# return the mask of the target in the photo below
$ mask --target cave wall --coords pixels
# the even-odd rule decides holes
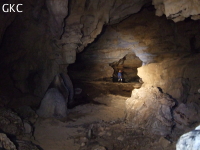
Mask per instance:
[[[60,72],[67,72],[67,68],[68,64],[74,63],[76,59],[76,54],[82,51],[89,43],[93,42],[97,35],[101,33],[102,29],[105,24],[113,24],[122,20],[132,14],[138,12],[145,3],[149,2],[149,0],[135,1],[126,0],[127,2],[118,0],[104,1],[95,0],[95,1],[86,0],[82,1],[54,0],[33,0],[29,1],[23,0],[10,0],[5,3],[23,3],[23,13],[1,13],[0,17],[2,22],[7,22],[0,25],[0,35],[1,43],[0,48],[1,56],[1,68],[5,73],[1,75],[2,89],[10,83],[9,86],[15,86],[19,93],[29,93],[42,97],[49,84],[55,75]],[[4,3],[6,2],[1,2],[1,7]]]
[[[129,43],[127,44],[123,41],[123,37],[127,36],[122,34],[124,33],[119,29],[118,31],[112,26],[106,26],[102,34],[98,36],[98,38],[84,50],[85,51],[77,55],[77,62],[69,67],[69,71],[70,71],[73,77],[77,79],[80,78],[87,80],[105,80],[109,81],[116,80],[117,78],[117,72],[118,72],[120,68],[123,72],[123,77],[125,78],[124,82],[136,81],[137,78],[138,80],[137,72],[137,68],[141,66],[142,65],[142,61],[135,55],[135,53],[131,51],[130,47],[127,46],[131,44]],[[133,40],[133,44],[138,42]]]
[[[19,91],[21,93],[29,93],[34,94],[38,96],[42,96],[55,75],[59,72],[66,72],[67,65],[65,65],[65,68],[57,63],[54,55],[59,52],[57,52],[55,46],[52,41],[53,41],[54,34],[51,34],[50,26],[49,22],[50,18],[48,17],[49,13],[46,7],[39,10],[40,14],[36,15],[39,12],[35,12],[35,10],[38,6],[38,1],[33,1],[29,2],[24,2],[24,12],[17,15],[10,25],[7,27],[2,40],[1,49],[1,66],[6,73],[7,71],[6,81],[4,78],[1,82],[8,82],[10,76],[14,85]],[[2,84],[5,85],[6,83]]]
[[[148,24],[144,24],[152,30],[145,30],[139,29],[145,34],[136,34],[146,47],[145,52],[153,55],[150,63],[145,63],[142,67],[138,68],[138,75],[144,82],[141,88],[132,91],[132,96],[126,101],[127,113],[127,122],[129,122],[130,126],[137,129],[144,129],[145,134],[156,134],[164,136],[170,135],[173,138],[177,137],[183,133],[193,128],[199,124],[199,111],[200,107],[199,102],[200,95],[198,92],[200,85],[199,59],[199,38],[199,21],[188,20],[183,22],[174,23],[161,17],[159,20],[155,17],[148,17],[150,19]],[[158,21],[154,22],[154,18]],[[140,23],[136,21],[133,23]]]
[[[189,20],[184,22],[174,23],[173,21],[165,19],[165,16],[160,17],[156,17],[154,8],[151,6],[146,7],[138,13],[133,15],[119,23],[109,26],[105,27],[101,35],[80,54],[78,56],[76,64],[72,66],[72,73],[75,78],[81,78],[95,80],[106,78],[111,78],[113,73],[115,78],[119,69],[123,69],[125,78],[129,81],[134,81],[130,79],[137,78],[137,72],[136,68],[141,67],[141,60],[143,65],[159,62],[169,58],[179,57],[183,55],[192,54],[198,53],[200,49],[199,21],[195,21]]]
[[[193,128],[199,124],[200,120],[200,113],[199,111],[200,107],[199,103],[200,95],[198,92],[200,85],[199,59],[199,53],[197,54],[193,54],[183,55],[179,57],[170,58],[166,59],[161,62],[157,63],[152,63],[138,68],[138,74],[142,79],[144,83],[140,90],[133,90],[130,98],[126,102],[127,112],[127,119],[131,126],[138,129],[145,128],[146,132],[160,135],[164,136],[168,135],[177,137],[183,133]]]
[[[97,63],[94,63],[92,67],[97,69],[94,73],[94,77],[106,74],[100,78],[110,77],[114,70],[108,65],[134,53],[143,63],[142,67],[138,69],[138,75],[143,79],[144,83],[141,89],[134,90],[131,97],[127,101],[127,120],[132,127],[150,129],[150,132],[166,136],[176,130],[189,128],[198,123],[199,123],[199,93],[197,93],[200,83],[198,67],[199,69],[199,63],[200,33],[199,21],[183,20],[189,17],[194,20],[199,19],[199,1],[195,0],[188,1],[172,0],[153,0],[152,4],[156,7],[156,12],[148,7],[140,12],[141,7],[145,4],[152,1],[148,0],[112,0],[108,1],[104,0],[85,0],[81,1],[75,0],[33,0],[29,1],[23,0],[9,0],[5,3],[24,3],[23,13],[1,13],[0,18],[3,23],[0,24],[0,66],[3,73],[0,75],[1,83],[1,94],[3,90],[11,91],[5,86],[14,86],[22,93],[30,93],[42,97],[49,84],[55,75],[60,72],[67,72],[68,65],[74,63],[76,59],[76,54],[82,52],[87,45],[93,42],[101,32],[105,25],[113,25],[106,29],[105,34],[99,42],[95,43],[88,47],[91,51],[92,56],[85,55],[85,60],[94,57]],[[0,1],[1,6],[6,1]],[[139,12],[139,13],[129,17],[132,14]],[[101,63],[103,57],[104,63]],[[155,15],[163,17],[156,17]]]
[[[197,0],[189,0],[191,1],[185,0],[153,0],[152,3],[155,6],[156,10],[156,15],[158,16],[162,16],[164,13],[168,19],[172,19],[175,22],[177,22],[185,20],[185,18],[189,18],[188,17],[194,20],[199,20],[200,18],[200,7],[199,9],[200,2]]]
[[[15,87],[22,93],[34,93],[35,95],[42,96],[47,88],[54,75],[60,72],[67,72],[66,67],[70,64],[75,62],[77,53],[81,52],[88,44],[93,42],[97,36],[101,33],[104,25],[111,25],[119,22],[131,15],[138,12],[142,6],[152,1],[149,0],[133,0],[122,1],[118,0],[102,1],[97,0],[93,1],[87,0],[82,1],[54,0],[33,0],[29,1],[21,0],[8,0],[6,3],[23,3],[23,13],[1,13],[0,17],[2,22],[0,30],[1,50],[1,66],[10,76]],[[150,63],[154,57],[154,48],[151,49],[151,53],[146,52],[146,45],[155,44],[154,37],[148,37],[154,40],[145,41],[145,43],[141,40],[142,36],[136,37],[143,42],[134,43],[135,48],[131,47],[132,42],[130,34],[124,32],[123,39],[120,44],[116,45],[122,48],[124,53],[124,47],[132,51],[142,60],[144,64]],[[153,1],[157,12],[160,4],[166,6],[165,13],[169,12],[172,5],[168,5],[167,1]],[[165,28],[157,24],[152,26],[153,29],[149,32],[158,32],[153,28]],[[193,1],[187,9],[190,10],[199,2]],[[177,5],[172,6],[178,10],[180,2],[173,0]],[[172,42],[173,48],[177,48],[177,44],[179,41]],[[109,70],[108,77],[113,70],[108,66],[104,69]],[[194,13],[191,11],[187,11],[187,14],[197,15],[198,11]],[[145,26],[139,25],[142,31],[146,31]],[[185,7],[181,7],[181,9],[189,6],[188,3],[184,3]],[[1,80],[8,82],[5,78],[9,78],[7,76]],[[178,32],[174,28],[170,32]],[[28,86],[30,83],[37,86]],[[184,46],[183,50],[188,49],[189,48]],[[1,6],[6,2],[2,1]],[[199,37],[195,37],[198,42]],[[186,39],[185,41],[188,47],[188,44]],[[168,31],[163,29],[167,34]],[[166,15],[169,19],[174,19],[169,17]],[[174,38],[175,41],[178,38]],[[33,81],[27,81],[31,79]]]
[[[199,69],[199,54],[194,55],[190,54],[186,55],[182,55],[184,56],[171,59],[167,59],[160,63],[153,63],[142,67],[138,69],[138,74],[143,80],[145,84],[144,86],[146,87],[151,86],[160,87],[164,93],[167,93],[177,100],[180,103],[194,102],[198,103],[199,96],[198,91],[200,85],[199,78],[200,73],[198,67]]]

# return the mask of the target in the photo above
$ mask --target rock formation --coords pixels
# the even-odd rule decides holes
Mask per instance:
[[[29,149],[35,150],[39,150],[38,147],[29,141],[26,141],[24,140],[26,136],[32,136],[33,134],[32,126],[29,124],[27,120],[22,120],[17,114],[17,113],[10,110],[4,108],[0,108],[0,149],[7,150],[31,150]]]
[[[37,114],[41,117],[48,118],[53,117],[58,118],[62,118],[66,117],[67,113],[67,106],[72,103],[73,103],[74,93],[73,85],[68,75],[62,74],[58,74],[60,75],[56,75],[54,79],[50,85],[44,97],[41,102],[40,107],[37,111]]]
[[[190,17],[191,19],[196,20],[200,19],[200,7],[199,9],[200,2],[197,0],[191,0],[189,1],[185,0],[179,1],[181,0],[153,0],[153,2],[152,2],[156,9],[156,15],[158,16],[162,16],[164,13],[168,19],[172,19],[175,22],[182,21],[186,18]]]
[[[100,34],[104,25],[117,23],[132,14],[138,12],[145,3],[149,2],[149,0],[137,0],[133,1],[127,0],[127,2],[118,0],[102,1],[91,1],[87,0],[83,1],[73,1],[69,3],[65,0],[54,1],[50,0],[44,1],[34,0],[29,2],[24,0],[21,1],[15,0],[9,2],[22,3],[24,7],[23,13],[7,14],[4,13],[1,15],[3,19],[2,22],[6,22],[8,24],[2,24],[2,28],[1,35],[6,35],[2,39],[1,52],[2,50],[1,59],[1,67],[8,72],[12,71],[11,76],[15,86],[23,93],[31,93],[40,97],[43,95],[51,81],[55,75],[61,72],[66,72],[67,65],[75,62],[76,58],[76,53],[80,52]],[[29,87],[30,84],[34,86]]]
[[[74,64],[78,53],[85,64],[80,65],[75,70],[82,73],[77,77],[89,78],[92,80],[106,79],[114,77],[116,70],[123,66],[124,71],[132,75],[127,75],[127,81],[133,81],[133,78],[142,78],[144,84],[140,90],[134,90],[131,97],[127,101],[127,123],[136,128],[144,128],[147,133],[163,135],[164,136],[178,132],[182,133],[189,128],[200,122],[199,117],[199,98],[200,74],[199,70],[200,34],[199,19],[200,11],[199,7],[200,3],[198,0],[129,0],[81,0],[83,1],[74,0],[70,1],[66,0],[8,0],[7,3],[23,3],[23,13],[0,13],[1,22],[0,27],[0,69],[3,70],[0,76],[0,96],[5,94],[10,96],[11,100],[0,105],[4,106],[13,101],[12,97],[17,98],[26,94],[42,97],[56,74],[68,72],[67,68],[69,64]],[[11,115],[5,116],[1,116],[3,121],[0,122],[1,129],[7,133],[17,135],[22,133],[22,121],[17,117],[13,117],[13,113],[8,113]],[[7,124],[13,126],[13,130],[7,129]],[[138,77],[136,74],[136,70],[139,66]],[[1,6],[6,2],[1,0],[0,4]],[[152,3],[156,10],[150,5]],[[137,114],[141,111],[144,114]],[[145,118],[141,119],[140,115]]]
[[[7,22],[2,24],[1,25],[1,64],[1,68],[8,72],[13,72],[10,74],[15,86],[23,93],[31,93],[38,96],[42,96],[53,78],[57,73],[66,72],[66,67],[70,64],[75,62],[77,53],[81,52],[88,44],[93,42],[102,31],[104,25],[109,25],[118,23],[132,14],[137,13],[143,5],[151,1],[149,0],[136,0],[132,1],[128,0],[124,1],[117,0],[103,1],[92,1],[86,0],[81,2],[77,1],[68,2],[67,0],[61,0],[57,1],[49,0],[34,0],[29,2],[24,0],[20,1],[16,0],[10,0],[9,3],[21,3],[24,5],[23,9],[23,13],[1,13],[2,22]],[[198,9],[192,9],[199,3],[194,0],[184,4],[183,8],[179,7],[183,1],[174,1],[170,3],[167,1],[153,1],[156,9],[160,8],[159,4],[164,4],[166,8],[177,7],[183,10],[187,6],[192,5],[187,9],[190,15],[198,15]],[[141,55],[140,59],[145,63],[150,61],[155,56],[151,53],[147,53],[144,59],[141,50],[146,48],[141,46],[136,55]],[[126,47],[124,42],[128,40],[124,35],[125,39],[119,43],[119,47]],[[108,66],[104,69],[109,71],[109,77],[113,70]],[[176,13],[175,9],[167,9],[166,13],[171,12]],[[197,11],[192,13],[191,9]],[[122,53],[126,53],[123,48]],[[2,1],[0,5],[4,5]],[[177,2],[177,6],[173,4]],[[29,86],[31,84],[34,86]]]
[[[10,150],[17,150],[15,144],[14,146],[13,142],[9,141],[11,140],[5,135],[7,134],[0,133],[0,147],[1,149]]]
[[[195,129],[189,132],[182,135],[178,141],[176,145],[176,150],[198,150],[200,146],[200,141],[199,143],[200,138],[199,140],[200,136],[199,137],[200,132],[199,129],[200,129],[198,125]]]
[[[136,90],[136,89],[132,92],[132,96],[126,101],[127,113],[128,111],[127,118],[126,116],[128,122],[130,122],[131,127],[132,127],[138,130],[138,129],[142,129],[144,133],[166,136],[172,133],[172,127],[175,125],[173,121],[173,117],[171,113],[173,106],[175,106],[175,101],[172,99],[166,94],[162,93],[159,89],[155,87],[151,87],[147,88],[142,87],[142,88]]]
[[[189,54],[181,57],[170,59],[166,59],[159,63],[153,63],[143,66],[138,69],[138,73],[139,77],[141,77],[144,82],[143,86],[138,91],[134,90],[130,99],[127,100],[128,115],[128,119],[133,126],[143,127],[144,125],[153,124],[158,121],[160,117],[156,117],[156,121],[149,116],[142,117],[139,115],[145,115],[148,111],[152,111],[152,106],[148,106],[146,111],[143,110],[146,108],[141,106],[143,101],[143,105],[150,103],[153,98],[151,98],[151,94],[153,94],[156,101],[152,103],[154,107],[162,98],[152,92],[147,90],[157,87],[161,93],[165,93],[170,96],[176,105],[174,105],[173,109],[168,107],[163,108],[161,104],[156,108],[163,112],[162,107],[166,112],[164,114],[169,116],[164,116],[164,120],[159,121],[161,124],[165,119],[169,123],[168,127],[171,129],[172,133],[178,131],[184,132],[185,129],[189,128],[200,121],[199,118],[200,113],[199,112],[199,96],[198,92],[199,86],[199,77],[200,73],[198,69],[200,67],[198,61],[199,63],[199,54],[193,55]],[[142,123],[138,122],[138,118],[144,118],[146,117],[151,120]],[[153,128],[152,126],[144,128],[151,131]],[[174,126],[172,131],[172,127],[169,126],[173,124]],[[137,107],[140,103],[141,109]],[[148,93],[148,97],[146,94],[146,97],[144,93]],[[145,89],[147,92],[143,92]],[[157,112],[157,115],[161,114]],[[153,115],[155,113],[149,113]],[[161,131],[167,131],[166,129]]]
[[[1,119],[0,124],[0,128],[4,133],[17,136],[18,135],[22,134],[24,130],[23,122],[22,121],[20,117],[15,113],[13,111],[2,108],[0,110],[0,115],[1,113],[0,117]]]

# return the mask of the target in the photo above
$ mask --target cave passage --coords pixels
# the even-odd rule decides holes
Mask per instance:
[[[139,81],[140,77],[137,74],[137,68],[141,67],[143,63],[140,59],[136,54],[137,47],[133,48],[134,43],[136,46],[139,42],[134,38],[134,34],[129,34],[127,35],[134,39],[130,42],[123,37],[126,31],[120,26],[117,31],[116,29],[118,25],[113,25],[109,26],[105,26],[102,33],[96,38],[94,42],[88,45],[82,52],[77,54],[75,63],[69,65],[68,69],[68,73],[71,77],[76,86],[84,85],[84,89],[88,92],[92,91],[98,95],[102,93],[107,94],[112,94],[124,96],[130,96],[133,89],[138,88],[142,85]],[[122,78],[123,78],[122,82],[118,82],[118,78],[117,75],[119,70],[122,70]],[[121,24],[128,24],[126,22]]]
[[[128,54],[118,61],[109,64],[104,60],[106,56],[107,52],[105,52],[104,58],[98,58],[98,55],[97,55],[88,59],[83,59],[86,57],[88,58],[88,56],[91,55],[90,51],[89,54],[88,53],[88,49],[85,50],[85,51],[79,54],[78,54],[76,62],[68,67],[68,72],[71,77],[72,80],[76,87],[78,87],[82,88],[94,98],[94,97],[98,96],[103,93],[104,94],[111,94],[125,96],[129,97],[131,95],[131,91],[135,88],[140,88],[142,84],[140,83],[139,82],[139,78],[137,75],[137,68],[141,66],[143,64],[135,54]],[[122,74],[122,78],[123,78],[122,82],[118,82],[118,79],[117,74],[120,69],[123,71]],[[101,59],[101,61],[96,61],[97,59]]]
[[[7,0],[10,2],[22,3],[23,12],[14,12],[10,13],[0,12],[0,108],[0,150],[9,145],[9,149],[18,150],[24,148],[38,150],[92,150],[96,149],[107,150],[119,150],[123,149],[130,150],[136,149],[141,150],[174,150],[179,137],[184,133],[195,128],[200,122],[200,34],[200,1],[194,0],[107,0],[30,0]],[[123,82],[118,82],[117,74],[120,69],[123,73]],[[75,89],[79,89],[79,94],[74,96]],[[7,1],[1,0],[0,6],[4,5]],[[144,83],[138,82],[142,79]],[[43,112],[48,114],[42,116]],[[11,6],[15,9],[14,5],[6,5]]]
[[[122,82],[124,83],[139,82],[139,78],[140,79],[138,75],[137,74],[137,68],[141,67],[142,66],[142,62],[134,53],[132,54],[128,54],[121,59],[119,61],[115,62],[109,64],[113,69],[114,70],[112,80],[114,82],[118,82],[118,73],[120,69],[122,72],[122,79],[123,77]]]

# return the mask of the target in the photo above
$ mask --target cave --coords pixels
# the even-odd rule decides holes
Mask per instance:
[[[196,0],[123,0],[85,0],[81,1],[77,0],[2,0],[0,4],[1,8],[0,43],[0,149],[7,150],[121,150],[176,150],[191,150],[194,141],[187,139],[181,143],[181,139],[187,137],[182,135],[188,132],[192,134],[189,138],[199,138],[200,108],[200,8],[200,2]],[[118,71],[122,69],[122,83],[118,79]],[[200,148],[197,141],[196,146]]]

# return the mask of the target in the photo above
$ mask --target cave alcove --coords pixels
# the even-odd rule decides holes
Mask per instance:
[[[73,80],[84,81],[98,81],[117,82],[117,73],[120,69],[123,70],[123,81],[124,83],[133,82],[138,82],[139,78],[137,75],[137,68],[142,66],[142,61],[131,51],[127,51],[125,47],[118,50],[118,48],[116,45],[115,47],[111,46],[117,39],[119,43],[121,39],[117,36],[112,35],[112,27],[108,26],[103,28],[103,32],[99,35],[98,36],[93,43],[89,44],[82,52],[77,54],[76,60],[74,64],[69,65],[68,70],[70,75]],[[125,53],[122,52],[125,51]]]
[[[131,49],[130,43],[127,48],[126,41],[124,45],[122,44],[123,40],[123,36],[119,36],[122,34],[121,31],[116,31],[113,26],[105,26],[102,32],[95,40],[95,41],[88,45],[82,52],[78,53],[76,59],[75,63],[68,65],[68,73],[71,77],[74,83],[78,86],[84,85],[84,89],[87,91],[93,91],[96,89],[97,92],[93,93],[102,93],[109,94],[109,93],[117,95],[130,96],[133,88],[138,88],[142,85],[139,82],[139,78],[137,74],[137,68],[142,67],[142,62],[135,54]],[[122,85],[118,80],[117,74],[120,69],[122,70],[123,80]],[[88,86],[88,84],[95,84],[92,86]],[[138,42],[133,40],[133,43]]]

